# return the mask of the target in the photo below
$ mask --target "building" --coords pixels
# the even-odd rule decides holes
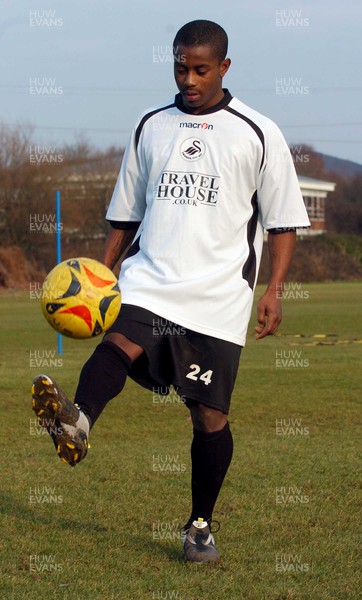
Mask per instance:
[[[326,231],[325,218],[325,203],[328,192],[334,191],[336,185],[335,183],[312,178],[303,176],[298,176],[298,179],[303,197],[311,224],[311,228],[308,230],[301,230],[301,233],[310,235],[314,235],[323,233]]]

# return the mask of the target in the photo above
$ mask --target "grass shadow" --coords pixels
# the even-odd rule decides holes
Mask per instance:
[[[82,531],[88,533],[92,532],[101,533],[109,532],[111,528],[99,525],[93,522],[84,522],[57,516],[55,513],[40,511],[37,512],[33,509],[37,507],[32,508],[10,496],[0,492],[0,514],[7,516],[13,516],[20,520],[26,520],[31,522],[53,527],[56,526],[61,529],[68,529],[72,531]]]

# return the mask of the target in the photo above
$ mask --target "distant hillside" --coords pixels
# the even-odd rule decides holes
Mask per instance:
[[[339,174],[346,177],[351,177],[362,174],[362,165],[358,163],[347,160],[336,158],[336,157],[320,153],[318,153],[321,157],[323,161],[325,171],[331,171]]]

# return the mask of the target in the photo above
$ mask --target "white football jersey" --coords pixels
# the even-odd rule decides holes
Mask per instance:
[[[120,172],[106,217],[108,221],[141,222],[131,249],[122,265],[120,280],[123,302],[145,308],[186,328],[244,346],[263,245],[263,229],[310,226],[288,145],[277,126],[269,119],[248,107],[225,90],[224,98],[218,104],[198,115],[191,114],[183,105],[179,93],[172,102],[146,110],[136,124],[126,149]]]

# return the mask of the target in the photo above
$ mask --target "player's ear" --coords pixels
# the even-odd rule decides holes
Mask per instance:
[[[220,65],[220,73],[221,77],[225,77],[224,76],[227,72],[231,64],[231,60],[228,58],[227,58],[223,60]]]

